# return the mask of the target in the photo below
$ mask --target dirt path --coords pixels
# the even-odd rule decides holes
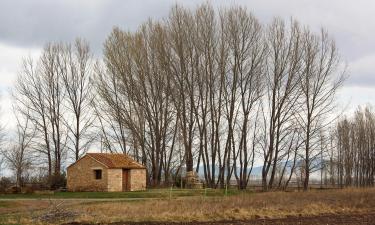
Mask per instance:
[[[171,222],[120,222],[108,224],[109,225],[269,225],[315,225],[319,224],[330,225],[371,225],[375,224],[375,212],[368,214],[353,214],[331,215],[325,215],[310,217],[291,217],[279,219],[256,219],[244,221],[229,221],[207,222],[181,222],[177,223]],[[92,225],[94,224],[76,223],[63,224],[66,225]]]

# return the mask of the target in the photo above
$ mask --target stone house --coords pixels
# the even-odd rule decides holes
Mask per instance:
[[[114,192],[129,191],[146,190],[146,168],[127,155],[123,154],[99,153],[87,153],[87,154],[67,168],[67,187],[68,191],[103,191]]]

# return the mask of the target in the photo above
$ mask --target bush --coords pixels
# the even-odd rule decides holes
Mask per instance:
[[[60,189],[58,188],[66,187],[66,177],[64,173],[62,174],[60,174],[52,175],[49,179],[50,188],[53,190]]]
[[[12,184],[11,179],[6,177],[2,177],[0,180],[0,191],[1,193],[5,193],[7,189],[9,189],[10,188]]]
[[[12,186],[8,188],[5,190],[5,193],[10,194],[16,194],[21,192],[21,188],[17,186]]]
[[[21,188],[21,193],[25,194],[29,194],[34,193],[35,190],[34,189],[32,185],[28,185]]]

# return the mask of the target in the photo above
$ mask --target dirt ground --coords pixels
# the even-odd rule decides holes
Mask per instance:
[[[216,224],[220,225],[229,224],[253,224],[257,225],[272,224],[314,225],[319,224],[375,224],[375,187],[366,189],[356,189],[328,190],[324,191],[312,190],[308,192],[245,192],[225,197],[208,197],[194,196],[163,199],[87,199],[34,199],[0,200],[0,224],[10,224],[59,225],[63,224],[70,225],[102,225],[106,224],[115,225],[140,225],[144,224],[157,225],[169,224],[174,225],[207,225]],[[199,221],[212,221],[210,222],[197,222]]]
[[[121,222],[111,223],[107,225],[315,225],[319,224],[330,225],[370,225],[375,224],[375,211],[374,213],[362,214],[347,214],[323,215],[311,217],[290,217],[278,219],[255,219],[243,221],[226,221],[204,222],[182,222],[178,223],[166,222]],[[69,223],[63,225],[92,225],[94,224],[76,223]],[[104,223],[99,225],[105,225]]]

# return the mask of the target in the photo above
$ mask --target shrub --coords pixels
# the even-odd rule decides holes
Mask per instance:
[[[66,178],[65,174],[55,174],[57,175],[52,175],[49,179],[50,188],[53,190],[59,189],[59,188],[67,186],[66,185]]]
[[[6,177],[2,177],[0,180],[0,192],[2,193],[6,192],[6,190],[10,188],[12,184],[11,179]]]

